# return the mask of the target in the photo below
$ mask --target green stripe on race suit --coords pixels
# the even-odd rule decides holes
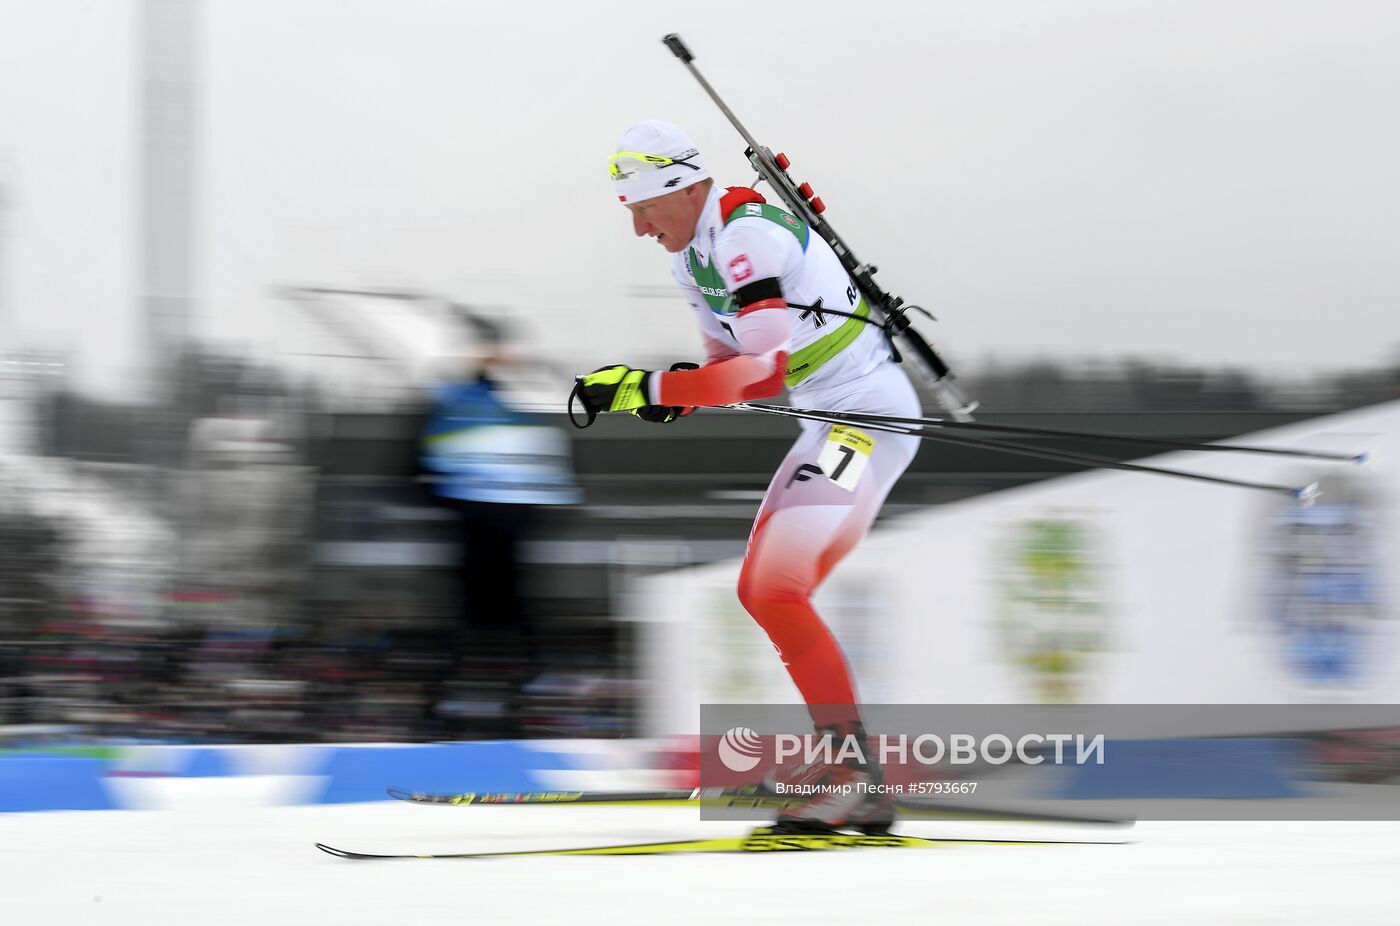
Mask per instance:
[[[700,291],[710,309],[721,316],[733,316],[737,314],[738,308],[726,289],[725,283],[718,271],[713,267],[702,264],[696,252],[691,248],[689,254],[690,269]]]
[[[836,330],[790,355],[788,359],[784,382],[790,388],[802,382],[819,369],[858,337],[867,323],[860,320],[869,316],[869,307],[863,295],[854,312],[857,318],[849,318]]]
[[[818,340],[801,348],[789,356],[784,380],[787,387],[792,387],[807,379],[858,337],[866,323],[855,318],[848,318],[839,328]],[[693,247],[688,254],[690,270],[703,297],[712,311],[723,316],[734,316],[738,310],[718,270],[702,262]],[[805,252],[808,243],[809,229],[805,224],[784,210],[767,203],[748,203],[740,206],[724,218],[726,225],[740,218],[751,217],[764,218],[777,224],[793,234]],[[869,307],[863,296],[852,314],[865,318],[869,316]]]
[[[805,251],[807,246],[809,231],[807,225],[789,213],[771,204],[765,203],[749,203],[739,207],[725,217],[723,224],[727,225],[739,218],[752,217],[764,218],[777,224],[793,234]]]
[[[708,306],[716,313],[727,316],[736,314],[738,309],[727,291],[725,283],[719,272],[712,266],[704,264],[693,247],[688,252],[690,270]],[[790,214],[768,203],[751,203],[742,205],[726,216],[723,224],[727,225],[737,219],[747,217],[763,218],[773,222],[793,234],[805,252],[808,242],[809,230],[805,224]]]

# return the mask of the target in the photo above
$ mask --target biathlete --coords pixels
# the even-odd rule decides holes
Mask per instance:
[[[866,321],[870,307],[830,246],[796,217],[768,203],[752,188],[717,188],[698,149],[679,127],[650,119],[628,128],[611,160],[612,189],[631,214],[635,235],[654,238],[672,257],[672,273],[693,310],[705,347],[704,365],[680,364],[668,371],[645,371],[616,363],[583,377],[578,392],[590,412],[631,412],[648,421],[668,423],[700,406],[718,406],[776,396],[786,387],[794,405],[917,418],[922,412],[914,387],[892,356],[884,331]],[[919,442],[916,437],[802,420],[802,432],[773,477],[753,524],[739,580],[738,599],[769,636],[809,709],[818,732],[865,741],[854,683],[840,646],[811,604],[814,590],[868,531],[892,487],[914,458]],[[771,776],[787,784],[824,784],[809,801],[782,812],[778,824],[798,828],[858,827],[876,832],[892,818],[890,798],[855,785],[880,781],[880,769],[874,761],[850,761],[843,764],[806,764],[780,769]]]

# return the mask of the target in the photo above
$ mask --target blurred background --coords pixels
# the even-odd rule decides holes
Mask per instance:
[[[1265,431],[1287,443],[1356,451],[1394,441],[1400,390],[1400,131],[1392,118],[1400,13],[1393,4],[1230,3],[880,4],[804,3],[801,17],[740,4],[614,11],[572,5],[199,0],[0,1],[0,382],[0,743],[406,741],[692,734],[699,700],[794,700],[785,674],[731,591],[753,511],[796,426],[715,409],[660,428],[627,416],[575,431],[562,414],[573,374],[616,361],[649,368],[698,357],[699,343],[661,252],[632,236],[603,169],[622,128],[643,117],[686,125],[724,183],[750,183],[740,141],[658,40],[679,29],[739,116],[825,197],[832,221],[891,289],[939,316],[930,333],[989,421],[1213,440]],[[871,546],[839,571],[821,599],[871,700],[1361,700],[1393,697],[1395,501],[1385,476],[1211,461],[1214,472],[1324,480],[1325,500],[1305,515],[1239,491],[1093,473],[1033,459],[931,444],[893,491]]]

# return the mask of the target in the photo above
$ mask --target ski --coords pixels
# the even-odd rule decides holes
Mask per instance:
[[[665,806],[686,806],[716,808],[781,810],[801,802],[801,798],[782,796],[753,786],[742,789],[702,788],[623,792],[581,791],[426,793],[390,787],[386,792],[393,798],[410,803],[460,806],[574,805],[658,807]],[[906,799],[895,801],[896,812],[903,818],[925,820],[974,820],[1079,824],[1103,826],[1130,826],[1134,821],[1125,819],[1001,809],[940,802],[924,802]]]
[[[930,838],[889,834],[873,835],[838,833],[808,834],[783,834],[760,828],[745,836],[568,848],[449,853],[379,854],[355,852],[315,842],[316,848],[333,856],[353,860],[427,859],[471,859],[540,856],[576,856],[728,853],[883,848],[935,848],[967,844],[998,845],[1115,845],[1123,841],[1104,840],[952,837]]]
[[[463,806],[474,805],[527,805],[550,804],[632,806],[695,806],[700,804],[708,792],[703,789],[686,789],[625,792],[581,792],[573,791],[431,793],[417,792],[391,787],[386,790],[392,798],[413,803]],[[779,808],[787,806],[787,800],[772,798],[780,802],[772,806]],[[714,797],[719,798],[719,788]]]

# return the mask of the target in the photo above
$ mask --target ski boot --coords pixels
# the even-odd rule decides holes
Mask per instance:
[[[831,735],[833,760],[839,755],[846,736],[853,736],[862,755],[829,762],[825,761],[794,763],[774,768],[764,779],[765,786],[775,794],[790,795],[799,802],[780,811],[772,830],[776,834],[814,834],[853,831],[867,835],[887,835],[894,821],[894,798],[883,791],[883,774],[878,761],[866,754],[870,751],[862,723],[854,722],[816,728],[818,733]]]

